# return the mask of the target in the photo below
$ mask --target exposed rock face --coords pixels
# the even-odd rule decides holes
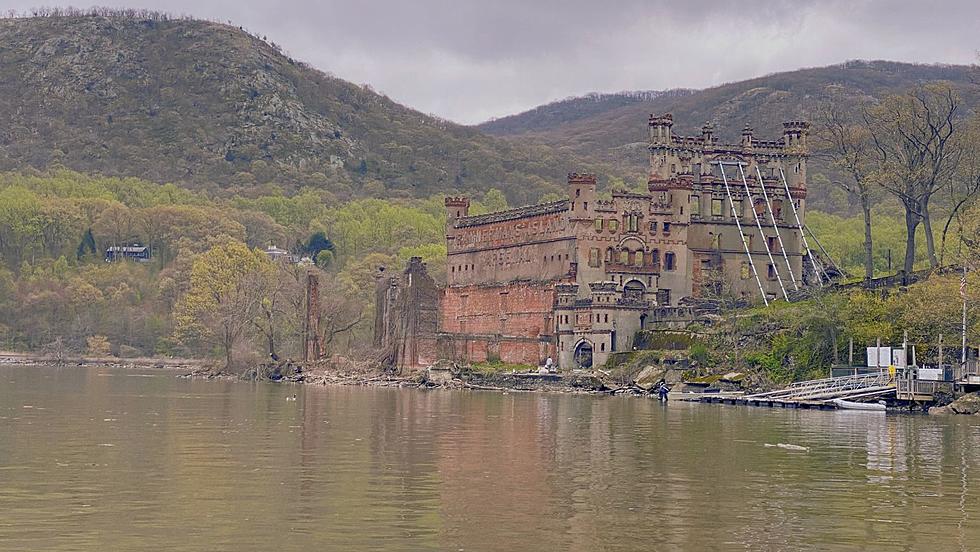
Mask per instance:
[[[980,394],[972,393],[961,397],[947,406],[939,407],[930,409],[929,413],[935,415],[955,414],[972,415],[976,415],[980,414]]]
[[[644,368],[637,376],[634,382],[635,385],[647,391],[653,390],[661,381],[665,381],[668,386],[672,386],[681,383],[683,379],[683,371],[678,369],[665,368],[661,366],[655,366],[651,365]]]

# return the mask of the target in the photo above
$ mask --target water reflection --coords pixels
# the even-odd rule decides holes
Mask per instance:
[[[976,487],[980,425],[975,419],[949,419],[856,412],[817,412],[706,406],[625,398],[350,388],[321,388],[194,381],[96,369],[2,368],[0,396],[0,539],[6,549],[71,550],[83,549],[172,550],[304,550],[314,548],[372,550],[512,550],[533,547],[547,550],[748,549],[969,549],[979,536]],[[808,447],[807,453],[771,446],[780,442]]]

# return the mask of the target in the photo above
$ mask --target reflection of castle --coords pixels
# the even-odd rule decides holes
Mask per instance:
[[[630,348],[634,333],[652,321],[687,320],[691,314],[684,299],[720,292],[746,298],[759,297],[760,287],[772,298],[780,294],[780,278],[786,286],[804,279],[804,262],[796,214],[802,219],[805,211],[807,122],[785,122],[782,140],[758,141],[746,127],[738,144],[719,144],[708,124],[697,137],[674,136],[672,116],[650,116],[650,175],[646,193],[614,191],[610,200],[598,199],[595,176],[571,173],[567,181],[568,199],[483,215],[470,216],[468,198],[447,198],[448,287],[442,292],[437,326],[424,329],[431,338],[430,355],[472,361],[498,358],[506,362],[537,364],[554,355],[562,368],[603,363],[611,352]],[[379,302],[378,317],[396,317]],[[430,359],[414,357],[406,364],[423,364]],[[383,290],[393,289],[390,281],[383,282]],[[719,162],[726,163],[724,176]]]

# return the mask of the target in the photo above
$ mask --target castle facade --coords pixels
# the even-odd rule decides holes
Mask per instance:
[[[645,192],[613,191],[610,199],[600,199],[594,175],[572,173],[567,177],[567,199],[482,215],[469,215],[469,200],[463,196],[446,198],[448,259],[446,288],[423,295],[440,297],[431,322],[412,335],[414,349],[424,354],[400,352],[400,366],[423,365],[439,358],[476,362],[491,360],[535,365],[552,356],[562,369],[601,366],[612,352],[630,350],[634,333],[653,324],[690,321],[696,300],[721,296],[766,301],[784,297],[815,279],[802,230],[806,209],[807,122],[784,122],[781,140],[760,140],[746,127],[738,144],[719,143],[710,124],[704,126],[699,136],[676,136],[672,131],[673,120],[670,114],[649,117],[649,177]],[[385,304],[397,302],[393,291],[411,287],[404,274],[420,271],[417,260],[403,275],[379,279],[378,317],[393,319],[401,316]],[[386,327],[383,319],[375,327]]]

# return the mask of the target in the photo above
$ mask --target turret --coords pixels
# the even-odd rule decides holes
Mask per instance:
[[[451,228],[457,219],[468,216],[468,211],[470,204],[469,198],[465,197],[445,197],[445,204],[447,212],[447,225]]]
[[[596,195],[596,176],[591,174],[568,173],[568,181],[570,210],[572,218],[588,218],[595,207]]]
[[[747,124],[743,129],[741,135],[741,144],[743,148],[752,148],[753,131],[754,132],[751,126]]]
[[[807,137],[810,124],[804,121],[789,121],[783,123],[783,141],[787,156],[783,164],[788,184],[794,190],[794,194],[801,199],[806,196],[806,177]]]
[[[807,121],[789,121],[783,123],[783,137],[784,147],[791,148],[799,150],[793,153],[807,154],[807,143],[806,138],[810,125]]]
[[[656,145],[672,145],[672,133],[671,129],[673,124],[673,115],[668,113],[660,116],[651,113],[649,120],[650,143]]]
[[[714,141],[714,125],[709,121],[704,124],[701,129],[702,138],[704,145],[711,145]]]

